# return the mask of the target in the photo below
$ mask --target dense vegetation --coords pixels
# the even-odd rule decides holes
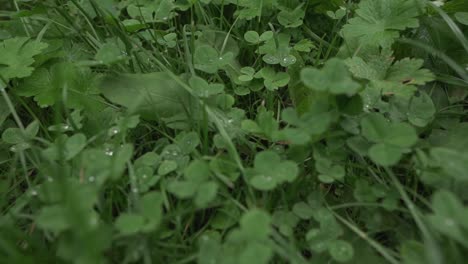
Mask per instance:
[[[465,263],[468,256],[468,117],[467,107],[468,63],[468,1],[379,0],[0,0],[0,263],[207,263],[253,264],[270,263],[391,263],[420,264]]]

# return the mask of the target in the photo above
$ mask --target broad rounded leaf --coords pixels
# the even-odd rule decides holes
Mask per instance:
[[[341,240],[336,240],[329,243],[328,249],[332,258],[338,262],[347,262],[351,260],[353,258],[354,254],[354,250],[351,244],[345,241]]]

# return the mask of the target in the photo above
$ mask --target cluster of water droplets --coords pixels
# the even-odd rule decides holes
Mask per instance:
[[[109,156],[113,156],[114,154],[114,150],[113,152],[112,148],[108,148],[110,147],[106,148],[104,152],[105,154],[105,155]]]
[[[108,133],[109,137],[110,135],[111,137],[116,135],[120,133],[120,131],[118,127],[113,127],[109,129]]]

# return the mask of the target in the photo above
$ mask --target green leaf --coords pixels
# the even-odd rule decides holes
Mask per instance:
[[[402,245],[400,250],[402,258],[404,264],[424,264],[428,263],[429,260],[427,259],[424,245],[416,241],[410,240],[409,241],[405,241]]]
[[[70,160],[73,158],[85,148],[86,144],[86,136],[83,134],[77,134],[67,139],[65,146],[65,156],[66,160]]]
[[[6,143],[13,144],[17,144],[25,142],[27,139],[20,129],[18,128],[9,128],[5,130],[2,135],[2,140]]]
[[[318,253],[320,253],[326,251],[330,242],[333,241],[333,237],[328,233],[325,231],[321,229],[315,228],[309,230],[306,234],[306,238],[307,242],[312,250]]]
[[[190,132],[188,133],[182,133],[178,135],[177,139],[177,143],[184,154],[189,154],[196,150],[197,147],[200,143],[200,139],[197,133],[195,132]]]
[[[334,58],[327,61],[322,69],[306,68],[301,71],[301,79],[304,84],[309,88],[316,91],[327,91],[333,94],[343,94],[352,95],[356,93],[360,88],[360,84],[354,81],[351,77],[351,75],[346,65],[341,59]]]
[[[425,127],[433,120],[436,113],[436,109],[431,97],[425,92],[419,92],[418,96],[413,96],[409,104],[408,109],[407,116],[409,121],[414,125],[420,127]]]
[[[122,235],[131,235],[135,234],[139,232],[143,229],[145,224],[145,220],[143,216],[135,214],[125,213],[121,214],[121,216],[120,214],[115,223],[116,228],[117,228]]]
[[[177,162],[176,162],[172,160],[164,160],[160,165],[158,169],[158,174],[161,175],[166,175],[176,170],[178,166]]]
[[[110,65],[119,61],[125,58],[126,57],[122,54],[125,50],[125,48],[124,44],[120,39],[116,38],[114,39],[109,39],[106,43],[101,46],[95,56],[95,59],[101,63],[105,64]]]
[[[23,78],[31,75],[34,69],[31,65],[35,62],[34,57],[39,54],[49,45],[36,41],[32,41],[25,37],[16,37],[5,40],[0,43],[0,61],[2,65],[0,68],[0,74],[4,79],[8,80],[14,78]],[[0,81],[0,87],[2,84],[1,79]]]
[[[315,49],[316,47],[314,43],[311,40],[307,39],[303,39],[294,45],[294,50],[301,52],[305,52],[308,53],[312,51],[312,49]]]
[[[193,197],[197,191],[198,185],[197,183],[190,181],[173,181],[168,184],[167,188],[169,192],[170,192],[180,199],[185,199]]]
[[[460,152],[453,149],[437,147],[430,150],[431,156],[442,169],[443,172],[454,179],[461,181],[468,181],[468,174],[466,173],[468,169],[468,156],[466,152]]]
[[[389,47],[399,35],[399,31],[409,28],[415,28],[420,25],[416,17],[419,15],[419,8],[415,0],[362,0],[359,4],[356,14],[357,16],[349,20],[342,30],[344,37],[348,39],[357,38],[363,45],[378,45],[384,47]]]
[[[369,155],[372,160],[376,163],[383,166],[389,166],[394,165],[401,159],[402,155],[402,149],[398,147],[382,143],[372,146],[369,150]]]
[[[33,97],[40,107],[44,107],[51,106],[63,99],[64,89],[67,95],[65,105],[70,108],[79,108],[88,107],[94,110],[100,103],[97,95],[99,94],[96,83],[96,78],[86,69],[82,69],[71,63],[64,62],[52,65],[49,69],[44,68],[40,68],[34,71],[32,75],[21,82],[17,89],[17,93],[22,96]]]
[[[260,190],[271,190],[279,184],[286,182],[290,182],[294,181],[297,176],[298,172],[297,164],[291,161],[281,161],[279,155],[274,152],[270,151],[264,151],[257,154],[254,161],[254,165],[255,175],[251,178],[250,183],[252,186]]]
[[[273,256],[273,250],[265,244],[257,242],[250,242],[246,247],[241,253],[240,255],[237,263],[254,264],[267,264]]]
[[[462,204],[453,193],[445,190],[440,190],[435,193],[432,199],[432,205],[434,213],[428,217],[431,224],[436,230],[445,235],[457,241],[465,246],[468,246],[468,240],[466,237],[465,233],[467,229],[466,220],[467,220],[466,211]]]
[[[255,188],[262,191],[267,191],[272,190],[276,187],[277,183],[271,176],[263,175],[255,175],[250,181],[250,185],[251,185]]]
[[[211,174],[209,166],[205,161],[201,160],[196,160],[192,162],[191,162],[187,168],[185,169],[184,174],[185,178],[190,181],[196,183],[201,183],[209,179]]]
[[[303,10],[302,9],[302,5],[300,5],[291,11],[286,10],[282,10],[277,16],[278,22],[282,25],[287,28],[295,28],[300,26],[303,24],[303,20],[305,15],[305,11]]]
[[[212,84],[214,83],[209,84],[203,79],[197,76],[193,76],[189,79],[189,83],[193,90],[193,91],[197,96],[207,98],[213,95],[219,94],[223,92],[224,88],[224,85],[220,84]]]
[[[218,186],[216,182],[210,181],[202,184],[198,187],[196,195],[194,200],[195,204],[197,207],[202,208],[208,205],[216,196],[218,188]]]
[[[354,250],[351,244],[345,241],[341,240],[336,240],[331,242],[328,246],[328,249],[330,254],[334,260],[341,263],[350,261],[354,256]]]
[[[435,80],[435,75],[427,69],[421,69],[422,65],[423,67],[424,60],[420,59],[414,59],[406,58],[398,61],[389,68],[386,78],[386,80],[391,81],[407,84],[422,85],[431,81]]]
[[[66,217],[67,213],[65,209],[58,205],[53,206],[49,206],[42,208],[39,214],[36,219],[36,223],[40,228],[58,233],[63,231],[67,229],[71,226],[69,221],[67,221]]]
[[[105,97],[112,102],[123,106],[129,109],[129,111],[141,114],[144,118],[152,120],[165,119],[173,118],[177,116],[183,119],[189,118],[185,114],[187,109],[195,110],[195,103],[191,95],[185,90],[166,73],[158,72],[146,74],[121,74],[117,76],[107,76],[101,83],[101,90]]]
[[[405,123],[392,123],[379,114],[370,114],[361,120],[362,134],[365,137],[369,140],[376,143],[384,143],[398,147],[410,147],[418,141],[418,137],[415,130],[409,125]]]
[[[240,225],[242,232],[246,235],[247,239],[258,240],[264,239],[268,237],[272,230],[271,227],[271,218],[269,214],[259,209],[252,209],[243,215],[240,221]]]
[[[145,228],[148,231],[154,231],[161,221],[163,214],[162,206],[163,202],[163,196],[160,192],[153,192],[155,191],[147,193],[141,197],[138,203],[139,210],[141,215],[145,217],[147,224]]]
[[[299,216],[299,218],[306,220],[311,219],[314,213],[314,209],[310,207],[307,203],[303,202],[299,202],[294,205],[292,211],[293,211],[295,215]]]
[[[247,31],[244,35],[244,39],[248,42],[252,44],[256,44],[260,41],[260,37],[258,33],[255,31]]]
[[[234,54],[231,52],[227,52],[224,54],[219,54],[217,50],[209,45],[204,44],[199,46],[195,49],[194,58],[194,65],[196,69],[212,74],[215,73],[224,66],[229,64],[233,60]]]
[[[466,25],[468,25],[468,12],[458,12],[454,15],[456,19],[459,23]]]

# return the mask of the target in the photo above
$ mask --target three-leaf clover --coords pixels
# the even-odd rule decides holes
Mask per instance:
[[[257,117],[255,121],[249,119],[243,120],[241,125],[242,129],[250,133],[257,134],[265,135],[269,138],[274,138],[278,130],[279,126],[278,122],[274,117],[274,112],[268,111],[262,106],[259,110]]]
[[[404,152],[418,141],[418,136],[414,128],[410,125],[406,123],[393,123],[389,121],[383,116],[380,114],[374,113],[376,114],[370,114],[361,120],[362,135],[368,140],[375,144],[368,149],[368,154],[372,160],[378,164],[385,166],[395,165],[401,158]]]
[[[339,237],[343,234],[343,230],[336,220],[334,216],[328,209],[324,208],[320,208],[313,210],[312,216],[314,220],[320,223],[320,228],[313,228],[308,231],[306,235],[306,239],[309,245],[312,250],[319,253],[327,250],[331,247],[333,247],[333,245],[337,239]]]
[[[34,121],[25,128],[24,131],[19,128],[9,128],[4,131],[2,135],[2,140],[6,143],[14,145],[9,149],[14,152],[24,150],[30,148],[30,143],[39,131],[39,122]]]
[[[157,192],[149,192],[140,198],[137,204],[138,211],[135,213],[122,213],[117,219],[115,223],[116,228],[119,230],[120,234],[125,236],[132,235],[139,233],[146,233],[154,231],[158,226],[162,218],[162,207],[163,197],[161,193]]]
[[[291,36],[285,33],[278,33],[275,37],[268,40],[258,49],[258,53],[264,54],[262,58],[264,62],[271,65],[275,65],[279,64],[284,67],[290,66],[296,63],[297,59],[291,52],[290,42]]]
[[[305,10],[302,9],[303,4],[301,4],[294,9],[292,10],[283,9],[277,16],[278,22],[286,28],[295,28],[300,26],[303,24],[303,20],[305,15]]]
[[[218,188],[217,182],[210,180],[212,174],[210,170],[209,166],[205,161],[201,160],[195,160],[185,169],[184,174],[184,179],[170,182],[168,186],[168,191],[172,193],[180,199],[184,199],[193,198],[196,206],[200,207],[204,207],[210,203],[216,196]]]
[[[220,54],[216,49],[209,45],[204,44],[199,46],[195,49],[194,58],[194,65],[196,69],[206,72],[211,74],[216,72],[223,67],[229,64],[234,58],[234,54],[231,52],[227,52]]]
[[[297,165],[295,162],[286,160],[287,161],[282,161],[280,156],[276,153],[272,151],[267,150],[259,153],[255,156],[254,163],[254,167],[251,173],[252,175],[249,182],[253,187],[259,190],[266,191],[272,190],[279,185],[286,182],[291,182],[295,180],[298,174],[299,170]]]
[[[306,68],[301,71],[301,79],[304,84],[309,88],[316,91],[324,91],[329,92],[333,94],[341,94],[352,95],[356,93],[360,88],[360,84],[353,80],[349,71],[344,61],[336,58],[334,58],[327,61],[322,69],[310,68]]]
[[[264,79],[264,84],[267,89],[271,91],[277,90],[278,88],[286,86],[290,81],[290,76],[288,73],[284,72],[275,72],[272,68],[268,67],[265,67],[256,74],[255,75],[256,78],[260,78],[259,77]]]
[[[269,214],[259,209],[252,209],[244,214],[240,220],[240,228],[234,230],[229,233],[224,247],[227,253],[231,253],[233,255],[223,255],[223,259],[227,258],[229,263],[242,263],[253,264],[259,263],[264,264],[269,263],[269,261],[273,256],[273,251],[269,243],[269,236],[272,231],[271,223],[272,221]]]
[[[196,76],[192,76],[189,80],[189,83],[192,89],[195,94],[196,95],[203,98],[207,98],[213,95],[219,94],[223,92],[224,88],[224,84],[214,83],[208,83],[207,81],[200,77]]]

